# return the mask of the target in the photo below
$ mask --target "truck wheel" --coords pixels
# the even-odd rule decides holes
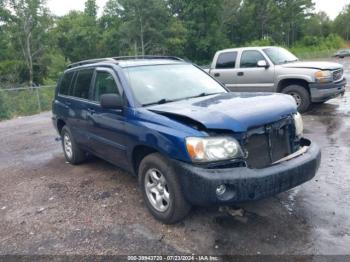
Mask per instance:
[[[71,164],[76,165],[81,163],[86,159],[86,155],[85,152],[80,149],[75,142],[75,141],[68,127],[64,126],[62,129],[61,134],[62,145],[65,157],[67,161]]]
[[[291,95],[295,100],[297,104],[298,110],[298,111],[302,113],[307,111],[309,108],[311,103],[310,96],[308,92],[303,86],[297,85],[290,85],[288,86],[282,90],[282,93]]]
[[[155,218],[166,224],[172,224],[177,222],[184,218],[189,212],[191,208],[190,204],[184,198],[177,176],[168,160],[156,152],[145,157],[141,162],[138,173],[139,177],[139,183],[142,191],[143,197],[150,212]]]

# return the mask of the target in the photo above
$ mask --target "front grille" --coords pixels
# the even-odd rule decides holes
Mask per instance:
[[[250,131],[248,136],[245,140],[245,149],[248,154],[246,161],[249,168],[259,169],[264,168],[281,159],[289,155],[294,152],[293,145],[295,140],[294,129],[294,125],[292,119],[284,119],[284,120],[277,122],[273,124],[264,126]]]
[[[337,69],[339,70],[335,70],[333,73],[333,79],[335,82],[341,80],[343,76],[343,69]]]

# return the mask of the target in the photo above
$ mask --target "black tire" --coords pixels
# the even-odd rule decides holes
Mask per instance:
[[[145,157],[141,162],[138,173],[139,177],[139,182],[144,200],[151,214],[157,219],[161,221],[166,224],[173,224],[181,220],[190,212],[191,206],[185,199],[177,176],[168,160],[164,157],[157,153],[153,153]],[[152,171],[150,170],[157,170],[163,175],[165,179],[170,201],[169,201],[167,209],[165,211],[161,212],[154,207],[147,195],[146,189],[146,185],[147,173]]]
[[[65,125],[62,129],[61,134],[62,146],[65,157],[68,162],[73,165],[77,165],[85,161],[86,159],[86,153],[79,148],[76,143],[69,128],[66,126]],[[65,137],[68,136],[71,142],[71,155],[67,150],[65,144]]]
[[[295,99],[297,103],[299,112],[302,113],[306,112],[310,107],[311,103],[310,95],[306,88],[300,85],[295,84],[285,87],[282,91],[282,93],[292,95]]]

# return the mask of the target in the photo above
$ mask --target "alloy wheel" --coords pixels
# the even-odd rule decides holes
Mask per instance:
[[[159,170],[155,169],[152,169],[148,170],[145,176],[145,183],[144,181],[145,190],[147,197],[153,208],[160,212],[165,212],[168,210],[170,203],[170,194],[168,188],[167,182],[165,177]]]
[[[72,142],[68,134],[65,134],[64,137],[63,146],[64,144],[64,150],[68,158],[71,159],[73,155],[72,144]]]

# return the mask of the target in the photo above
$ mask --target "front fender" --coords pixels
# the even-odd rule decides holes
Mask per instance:
[[[314,78],[313,76],[297,74],[287,74],[285,75],[280,75],[276,77],[277,85],[277,86],[279,85],[281,81],[286,80],[301,80],[305,81],[309,83],[314,82]]]
[[[159,152],[169,158],[187,162],[191,161],[186,149],[185,142],[186,137],[191,136],[204,136],[202,133],[179,122],[172,120],[167,117],[145,110],[139,110],[132,115],[126,125],[127,132],[129,136],[128,153],[127,151],[128,157],[131,161],[134,149],[138,146],[146,146]]]

